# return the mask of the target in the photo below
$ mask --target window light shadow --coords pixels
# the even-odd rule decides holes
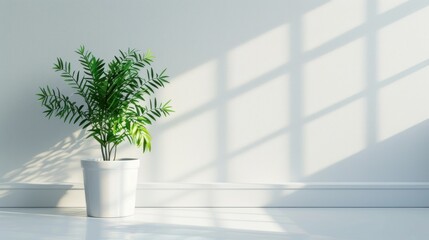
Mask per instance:
[[[185,181],[193,175],[210,168],[217,168],[218,176],[217,181],[223,182],[228,181],[228,165],[232,162],[232,157],[255,148],[272,137],[276,137],[280,134],[288,134],[290,141],[287,147],[291,151],[287,161],[291,161],[290,169],[284,169],[291,174],[291,180],[299,181],[301,179],[305,179],[303,161],[303,146],[305,142],[303,130],[305,125],[358,101],[365,101],[364,125],[366,134],[365,147],[369,147],[377,143],[379,131],[377,126],[380,125],[378,96],[381,88],[389,83],[400,79],[422,69],[428,64],[425,60],[381,82],[377,78],[377,66],[375,53],[377,49],[376,34],[378,30],[411,14],[428,5],[421,1],[408,1],[390,10],[377,15],[375,3],[368,1],[366,5],[366,22],[359,26],[328,41],[322,45],[305,52],[302,47],[302,23],[300,19],[305,12],[296,12],[288,17],[288,23],[292,32],[290,41],[291,61],[278,68],[264,74],[241,85],[231,89],[226,89],[226,81],[228,81],[228,59],[223,56],[218,57],[219,73],[218,92],[215,99],[180,117],[157,127],[160,132],[169,131],[183,122],[193,118],[206,111],[217,109],[217,130],[220,134],[217,140],[218,155],[215,161],[195,168],[182,176],[171,179],[173,181]],[[303,66],[308,62],[360,38],[365,39],[366,49],[364,53],[365,69],[364,81],[365,89],[338,101],[308,116],[303,115],[303,97],[305,93],[302,84],[303,78]],[[256,141],[254,141],[238,150],[229,150],[228,119],[229,117],[224,108],[233,100],[240,97],[255,88],[259,88],[281,74],[288,74],[290,78],[290,88],[288,104],[292,107],[289,111],[291,123],[283,130],[262,136]]]

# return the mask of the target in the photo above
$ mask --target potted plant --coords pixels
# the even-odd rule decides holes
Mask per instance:
[[[143,54],[133,49],[123,51],[106,65],[104,60],[97,58],[82,45],[76,52],[79,56],[79,61],[83,68],[83,72],[72,70],[70,62],[58,58],[53,68],[56,72],[60,72],[63,79],[73,90],[73,94],[69,96],[64,94],[57,88],[49,87],[40,88],[38,95],[47,118],[57,117],[68,123],[77,124],[87,131],[87,138],[93,138],[99,143],[102,157],[80,161],[83,171],[86,203],[88,216],[99,217],[115,217],[128,216],[134,214],[137,179],[139,163],[139,159],[116,159],[117,146],[125,141],[142,148],[143,152],[151,150],[151,135],[146,127],[161,117],[169,115],[172,111],[169,101],[162,103],[152,97],[156,90],[165,86],[168,82],[165,69],[160,73],[155,73],[151,65],[154,58],[150,51]],[[146,69],[144,76],[140,73]]]

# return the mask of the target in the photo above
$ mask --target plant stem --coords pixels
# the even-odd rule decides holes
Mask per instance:
[[[106,161],[110,161],[110,155],[109,148],[110,146],[109,145],[111,144],[107,143],[106,142],[105,149]],[[106,138],[107,140],[107,137]]]
[[[103,161],[106,159],[104,152],[104,150],[103,145],[100,145],[102,155]]]
[[[117,146],[116,144],[114,147],[114,160],[116,160]]]
[[[110,147],[110,142],[109,144],[108,151],[109,157],[109,161],[111,156],[112,155],[112,151],[114,146]]]

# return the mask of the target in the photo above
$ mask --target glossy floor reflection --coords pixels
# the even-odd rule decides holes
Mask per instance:
[[[245,240],[295,239],[340,240],[375,239],[380,240],[387,239],[391,240],[400,239],[427,239],[429,235],[429,209],[423,208],[297,208],[149,208],[136,208],[136,215],[131,217],[105,219],[89,218],[85,217],[85,209],[79,208],[0,208],[0,239],[58,240],[81,239],[89,240],[108,239],[128,240],[133,239],[170,240],[182,240],[186,239],[199,240]]]

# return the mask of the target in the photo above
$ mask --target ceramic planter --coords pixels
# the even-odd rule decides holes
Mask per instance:
[[[84,183],[87,215],[91,217],[123,217],[133,215],[135,208],[136,192],[138,172],[140,160],[138,159],[121,159],[114,161],[103,161],[95,159],[91,159],[87,160],[82,160],[81,165],[83,169]]]

